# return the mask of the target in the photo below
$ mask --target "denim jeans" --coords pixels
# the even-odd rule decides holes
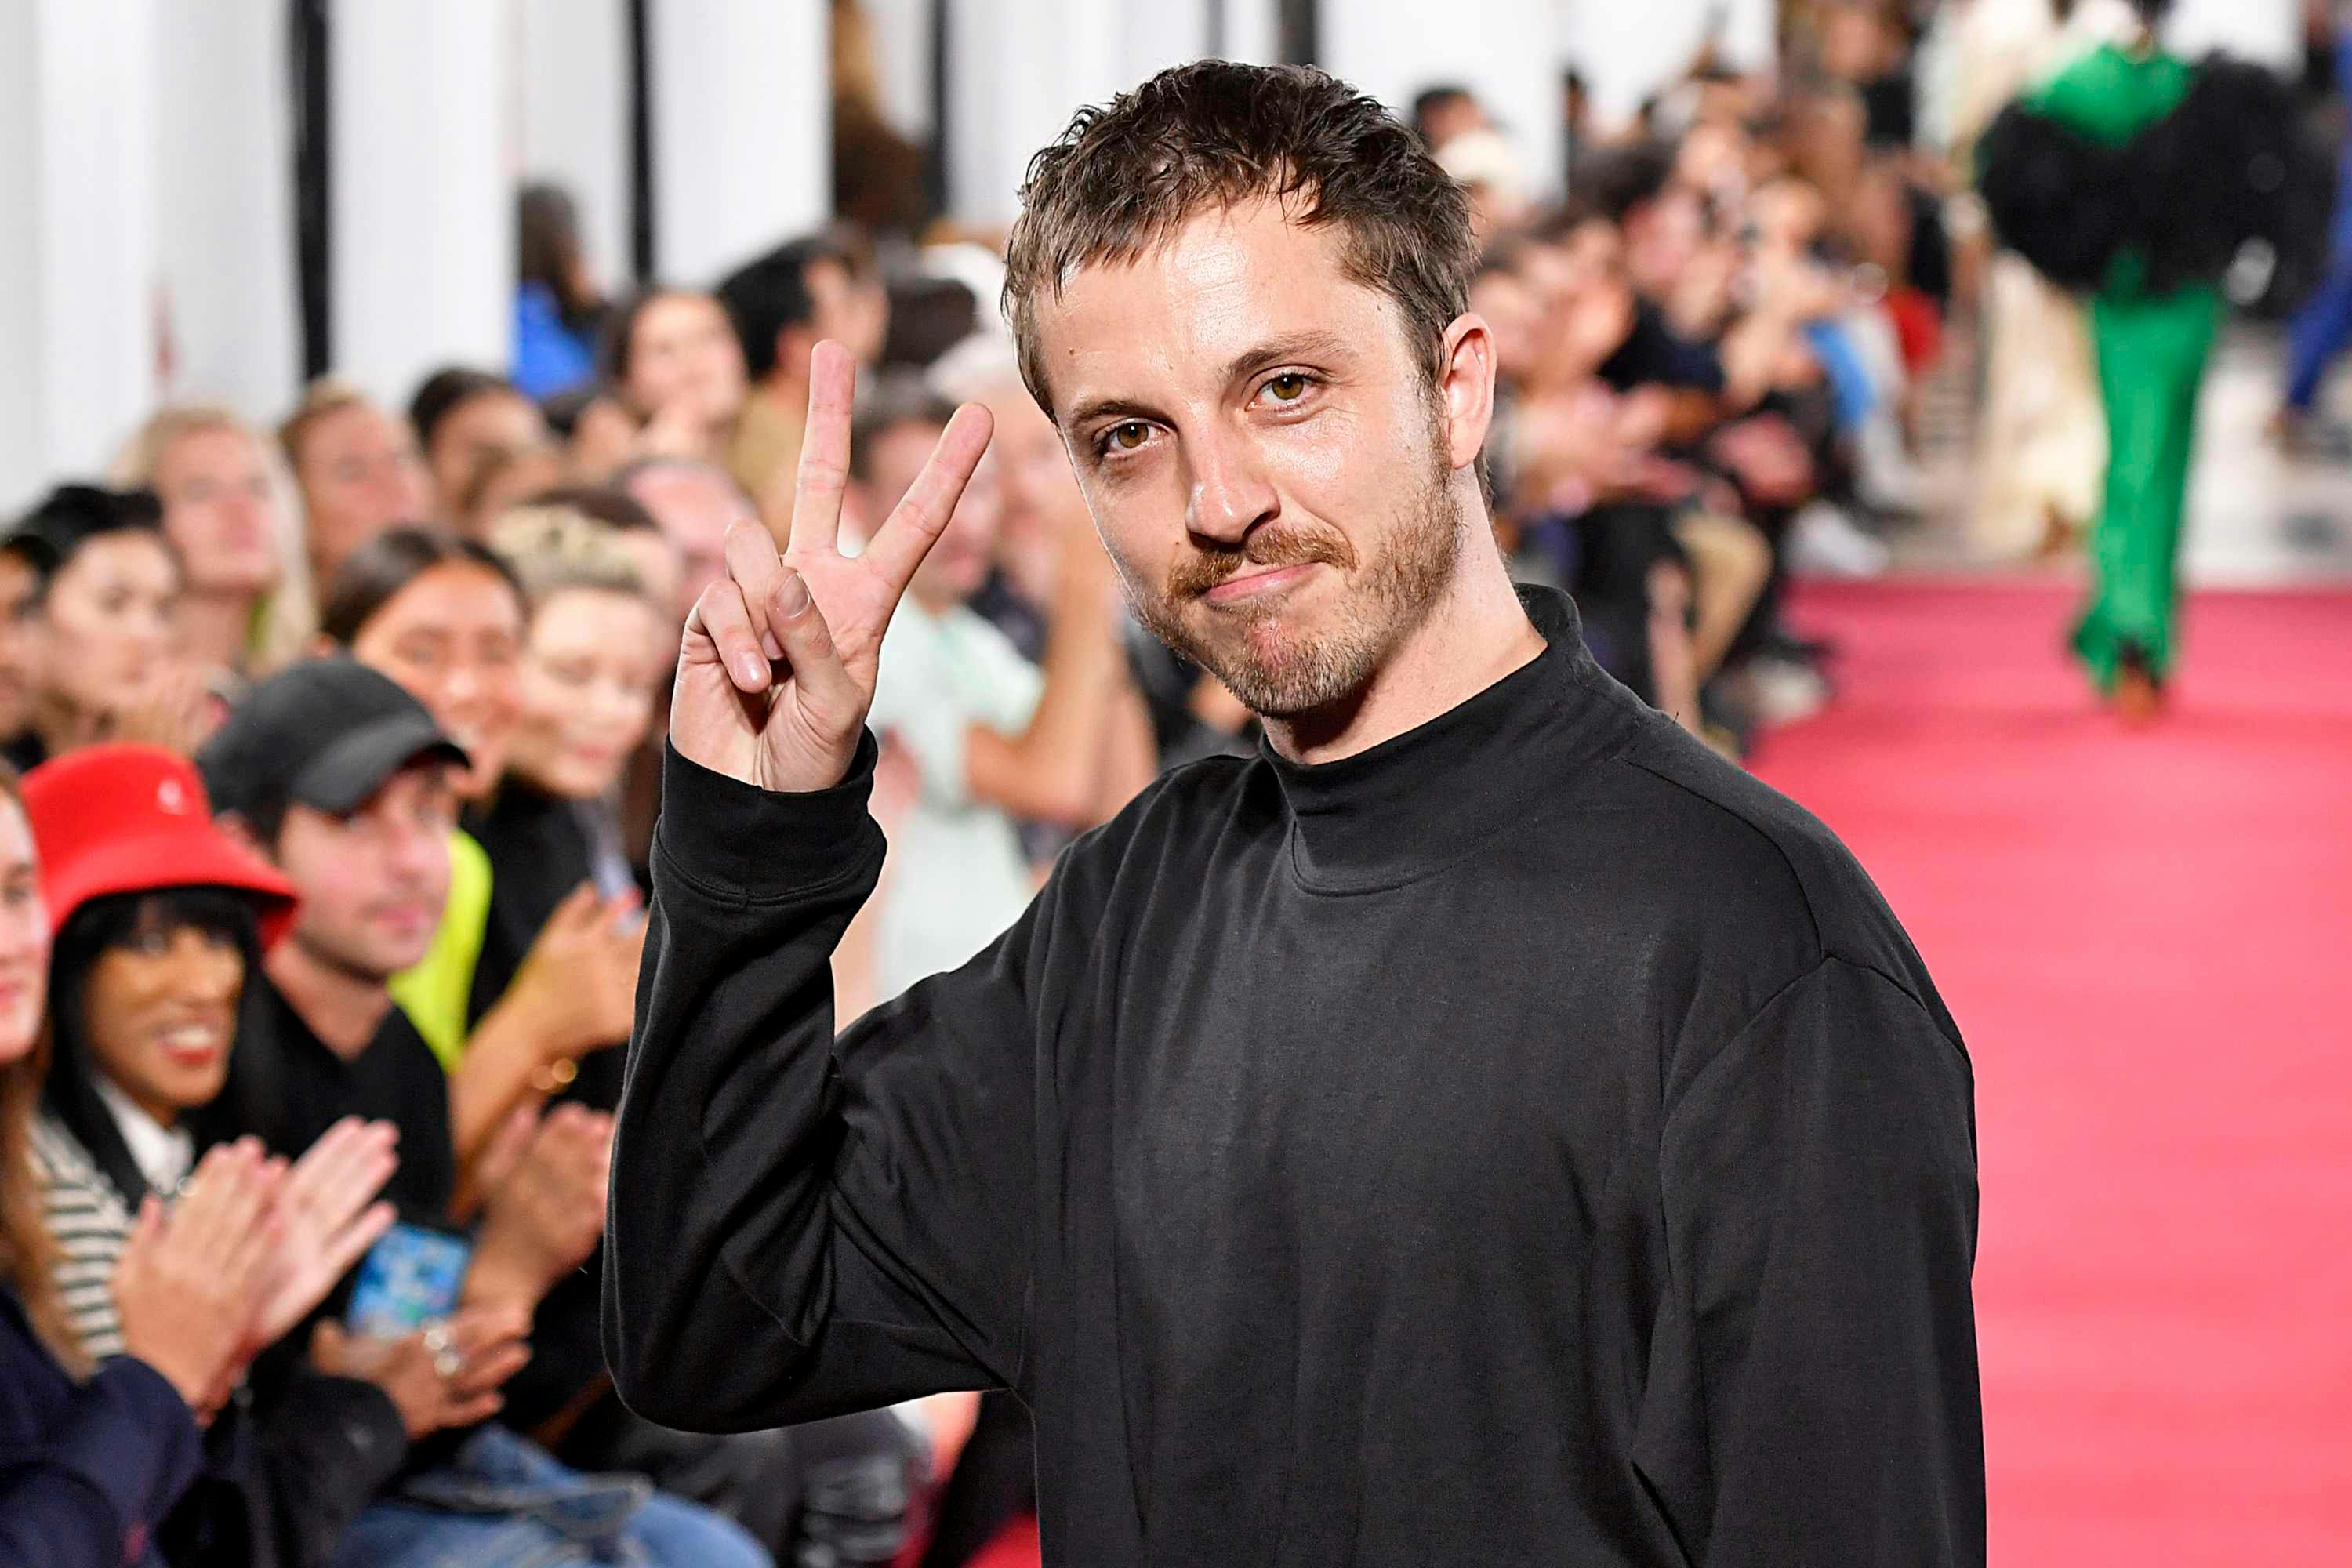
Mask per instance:
[[[366,1509],[346,1535],[337,1557],[337,1568],[771,1568],[770,1555],[732,1522],[695,1505],[654,1490],[638,1477],[582,1475],[566,1468],[519,1436],[493,1425],[473,1433],[448,1467],[411,1477],[394,1495]]]

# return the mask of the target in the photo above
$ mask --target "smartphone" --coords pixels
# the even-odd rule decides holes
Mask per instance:
[[[404,1222],[392,1226],[362,1259],[346,1315],[347,1328],[355,1335],[398,1338],[450,1316],[456,1310],[470,1258],[470,1244],[457,1235]]]

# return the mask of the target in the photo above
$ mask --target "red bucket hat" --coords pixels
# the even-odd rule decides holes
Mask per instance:
[[[23,804],[40,858],[42,887],[54,935],[81,906],[101,896],[196,886],[225,888],[248,894],[256,905],[261,941],[266,949],[286,931],[297,904],[297,889],[274,868],[228,837],[214,822],[205,790],[194,763],[163,748],[142,745],[100,745],[75,751],[35,769],[22,781]]]

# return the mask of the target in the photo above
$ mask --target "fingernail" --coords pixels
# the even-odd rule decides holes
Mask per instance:
[[[807,610],[812,601],[804,578],[796,573],[788,573],[778,591],[777,605],[786,618],[796,618]]]
[[[782,658],[782,647],[772,633],[764,633],[762,638],[762,648],[772,661]]]
[[[762,680],[767,673],[760,659],[747,653],[738,659],[737,671],[739,682],[745,687],[754,687]]]

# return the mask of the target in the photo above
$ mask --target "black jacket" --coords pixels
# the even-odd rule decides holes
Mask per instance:
[[[990,950],[835,1035],[826,957],[878,874],[881,837],[866,811],[873,745],[842,787],[812,795],[769,795],[670,757],[653,918],[620,1124],[606,1247],[605,1344],[623,1398],[667,1425],[761,1426],[950,1387],[1012,1386],[1034,1412],[1046,1561],[1076,1565],[1790,1564],[1976,1565],[1985,1559],[1981,1438],[1969,1279],[1977,1224],[1970,1072],[1955,1027],[1893,915],[1826,828],[1635,701],[1591,663],[1564,596],[1526,595],[1549,651],[1433,722],[1339,763],[1212,759],[1179,770],[1067,853],[1028,913]]]

